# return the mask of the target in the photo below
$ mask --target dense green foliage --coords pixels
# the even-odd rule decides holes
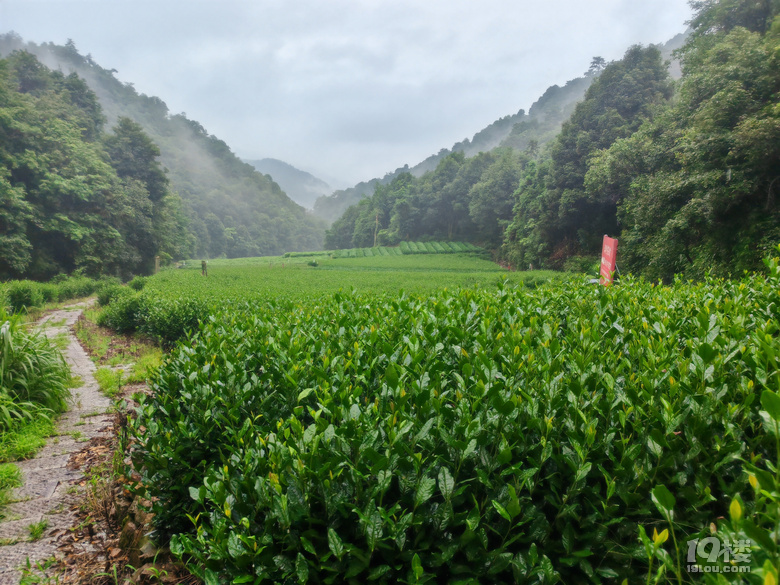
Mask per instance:
[[[27,332],[19,316],[10,315],[0,307],[0,434],[16,429],[21,423],[63,411],[66,406],[66,400],[70,395],[67,385],[70,375],[69,369],[57,349],[43,334]]]
[[[530,156],[517,153],[511,149],[502,149],[466,158],[463,153],[449,154],[433,172],[427,173],[418,179],[407,173],[398,176],[386,185],[378,185],[373,196],[348,209],[331,227],[325,238],[325,247],[329,249],[395,245],[402,241],[428,239],[480,241],[499,245],[502,230],[511,218],[512,208],[512,195],[517,185],[521,171],[528,162]]]
[[[0,245],[0,278],[23,277],[42,279],[79,270],[89,275],[112,274],[120,276],[150,271],[156,254],[176,254],[175,243],[178,233],[168,218],[177,204],[168,190],[167,181],[156,159],[158,151],[137,125],[124,118],[110,134],[102,133],[104,118],[96,97],[79,77],[50,71],[28,52],[16,52],[0,62]]]
[[[627,278],[616,288],[591,287],[574,282],[530,290],[505,284],[422,294],[343,293],[257,302],[238,286],[232,296],[251,302],[211,312],[191,339],[177,348],[163,366],[134,424],[138,445],[133,457],[152,501],[160,533],[174,534],[171,549],[194,559],[206,582],[415,583],[423,582],[548,583],[640,582],[648,571],[648,559],[637,529],[662,531],[667,518],[649,496],[673,493],[660,502],[675,501],[673,524],[680,542],[709,533],[711,523],[728,513],[733,496],[743,492],[745,511],[753,513],[742,458],[762,468],[776,460],[775,437],[765,431],[760,395],[778,385],[780,272],[775,261],[768,276],[656,286]]]
[[[780,58],[778,54],[780,5],[774,0],[710,0],[693,2],[692,34],[677,53],[682,65],[682,78],[673,85],[658,47],[631,47],[622,60],[610,63],[593,75],[594,79],[555,139],[545,148],[524,134],[531,121],[518,122],[504,144],[520,151],[495,150],[468,158],[455,154],[444,158],[435,170],[419,178],[400,174],[387,184],[377,185],[373,196],[346,210],[326,235],[326,247],[372,246],[375,231],[379,245],[395,244],[406,239],[463,239],[497,249],[511,265],[562,268],[571,259],[597,258],[604,233],[620,238],[620,268],[669,282],[678,272],[700,279],[704,274],[733,275],[760,267],[762,259],[780,238],[780,208],[776,203],[780,163]]]
[[[704,27],[683,50],[684,76],[674,103],[630,137],[620,141],[594,159],[586,181],[591,191],[609,194],[619,201],[618,219],[622,227],[624,262],[630,269],[658,279],[680,271],[698,277],[710,270],[723,274],[755,269],[761,258],[780,238],[780,209],[776,203],[780,164],[780,20],[768,34],[754,24],[751,12],[732,22],[739,13],[721,11],[734,2],[709,3],[694,22]],[[737,3],[744,8],[770,3]],[[775,4],[773,14],[780,12]]]
[[[320,248],[325,225],[306,214],[304,209],[290,200],[272,180],[238,158],[223,141],[210,134],[198,123],[181,114],[171,115],[161,99],[140,94],[129,84],[123,84],[114,76],[115,72],[102,68],[89,57],[80,55],[72,41],[65,45],[25,43],[17,35],[0,35],[0,54],[7,55],[15,50],[23,50],[36,55],[44,62],[69,73],[69,77],[89,94],[89,111],[108,120],[109,125],[127,134],[121,120],[125,117],[140,126],[155,145],[139,144],[137,125],[126,135],[109,141],[108,150],[123,148],[126,155],[131,144],[140,146],[133,154],[143,154],[144,160],[159,148],[159,166],[136,168],[142,161],[132,156],[114,162],[120,177],[124,178],[128,172],[147,189],[154,204],[158,206],[155,188],[166,178],[177,197],[170,199],[167,212],[152,215],[153,223],[134,228],[140,246],[145,240],[142,235],[150,230],[159,237],[166,236],[173,240],[168,247],[159,246],[163,252],[175,258],[224,256],[231,257],[254,256]],[[160,174],[161,166],[166,170],[164,177]],[[148,201],[135,202],[148,206]]]

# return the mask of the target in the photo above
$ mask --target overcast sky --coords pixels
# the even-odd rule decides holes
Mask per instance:
[[[117,78],[132,83],[139,92],[163,98],[172,113],[184,112],[224,141],[242,158],[278,158],[341,186],[383,175],[406,163],[413,164],[473,134],[500,117],[528,108],[550,84],[562,84],[586,71],[594,55],[617,60],[631,44],[663,43],[682,31],[692,12],[684,0],[213,0],[0,0],[0,32],[16,31],[27,41],[63,43],[72,38],[81,54],[90,54],[102,67],[118,69]]]

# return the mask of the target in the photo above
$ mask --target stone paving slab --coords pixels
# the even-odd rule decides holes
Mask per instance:
[[[66,421],[62,422],[59,431],[68,436],[78,443],[82,443],[91,438],[101,435],[106,435],[110,429],[110,425],[101,419],[95,420],[85,419],[81,419],[76,422]]]
[[[54,502],[48,499],[36,499],[17,502],[8,505],[3,509],[7,520],[17,520],[34,517],[37,514],[47,514],[54,506]],[[4,528],[6,523],[0,523],[0,532]]]
[[[29,536],[29,525],[40,522],[43,518],[43,513],[37,513],[18,520],[10,521],[5,521],[0,524],[0,539],[5,540],[10,540],[23,539]]]
[[[53,494],[59,484],[59,479],[42,479],[25,477],[23,486],[15,491],[13,496],[16,500],[21,501],[45,498],[50,498]]]
[[[60,435],[58,436],[54,436],[41,451],[37,454],[36,458],[43,458],[57,456],[66,454],[70,455],[75,450],[79,450],[82,444],[78,442],[69,435]],[[16,464],[19,465],[20,461]]]
[[[38,457],[16,463],[16,466],[26,475],[41,470],[45,470],[56,469],[65,467],[70,457],[70,452],[67,453],[49,456]]]
[[[94,378],[95,366],[70,330],[77,321],[85,305],[84,303],[53,312],[40,320],[37,325],[49,338],[67,333],[70,342],[63,354],[74,376],[80,376],[83,382],[81,387],[72,389],[71,409],[59,419],[56,433],[36,457],[16,464],[21,469],[24,483],[12,494],[16,502],[4,508],[5,519],[0,522],[0,538],[14,543],[0,546],[0,585],[18,585],[28,559],[31,567],[55,555],[57,550],[56,533],[75,524],[77,516],[70,510],[79,482],[84,479],[82,471],[67,469],[70,455],[80,450],[89,438],[109,434],[111,430],[111,419],[106,413],[110,412],[111,400],[100,393],[98,385]],[[28,542],[30,525],[45,520],[48,524],[42,538],[34,542]]]
[[[31,567],[35,567],[39,563],[43,562],[54,554],[51,544],[48,539],[45,537],[40,540],[35,542],[21,542],[13,545],[2,547],[0,560],[3,564],[0,568],[0,585],[18,585],[20,581],[22,573],[18,568],[25,567],[28,561]]]

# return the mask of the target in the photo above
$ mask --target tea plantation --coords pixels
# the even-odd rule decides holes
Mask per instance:
[[[407,270],[401,283],[388,258],[325,259],[316,269],[305,264],[249,267],[214,262],[205,278],[196,270],[168,271],[149,279],[142,292],[118,294],[105,314],[173,341],[190,325],[195,330],[172,350],[135,418],[133,462],[154,505],[157,534],[208,583],[576,583],[727,582],[776,583],[780,441],[779,338],[780,267],[770,260],[766,275],[663,286],[630,279],[606,290],[575,278],[525,285],[523,273],[499,279],[495,268]],[[747,545],[743,555],[698,556],[711,573],[691,573],[689,540],[710,536]],[[337,262],[369,263],[352,277]]]
[[[211,260],[208,264],[208,277],[201,276],[201,263],[191,261],[182,269],[167,270],[147,280],[142,278],[145,287],[139,294],[127,287],[106,287],[99,297],[101,304],[111,302],[103,317],[103,323],[119,331],[138,330],[169,346],[184,336],[186,331],[193,330],[217,308],[226,311],[246,311],[247,303],[270,302],[269,311],[291,311],[294,302],[308,302],[339,291],[357,291],[369,294],[396,293],[400,291],[423,294],[445,288],[492,285],[506,280],[529,288],[562,276],[560,272],[544,271],[511,273],[476,253],[432,253],[427,255],[387,255],[342,257],[336,258],[316,257],[316,266],[310,266],[314,261],[310,255],[297,254],[284,257]]]

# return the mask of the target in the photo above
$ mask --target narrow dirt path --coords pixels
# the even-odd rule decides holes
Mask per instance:
[[[70,509],[76,498],[84,477],[83,472],[67,467],[71,455],[81,450],[85,442],[94,437],[111,435],[110,399],[101,394],[94,377],[95,367],[71,330],[87,304],[79,303],[54,312],[41,319],[36,325],[48,338],[67,333],[69,343],[64,353],[73,375],[81,377],[82,385],[72,391],[71,409],[59,418],[56,432],[35,458],[17,463],[22,472],[24,484],[14,493],[14,502],[5,508],[5,517],[0,523],[0,585],[17,585],[22,575],[21,569],[29,560],[31,567],[53,556],[57,548],[57,536],[76,523],[76,515]],[[29,526],[46,520],[46,530],[39,540],[30,543]]]

